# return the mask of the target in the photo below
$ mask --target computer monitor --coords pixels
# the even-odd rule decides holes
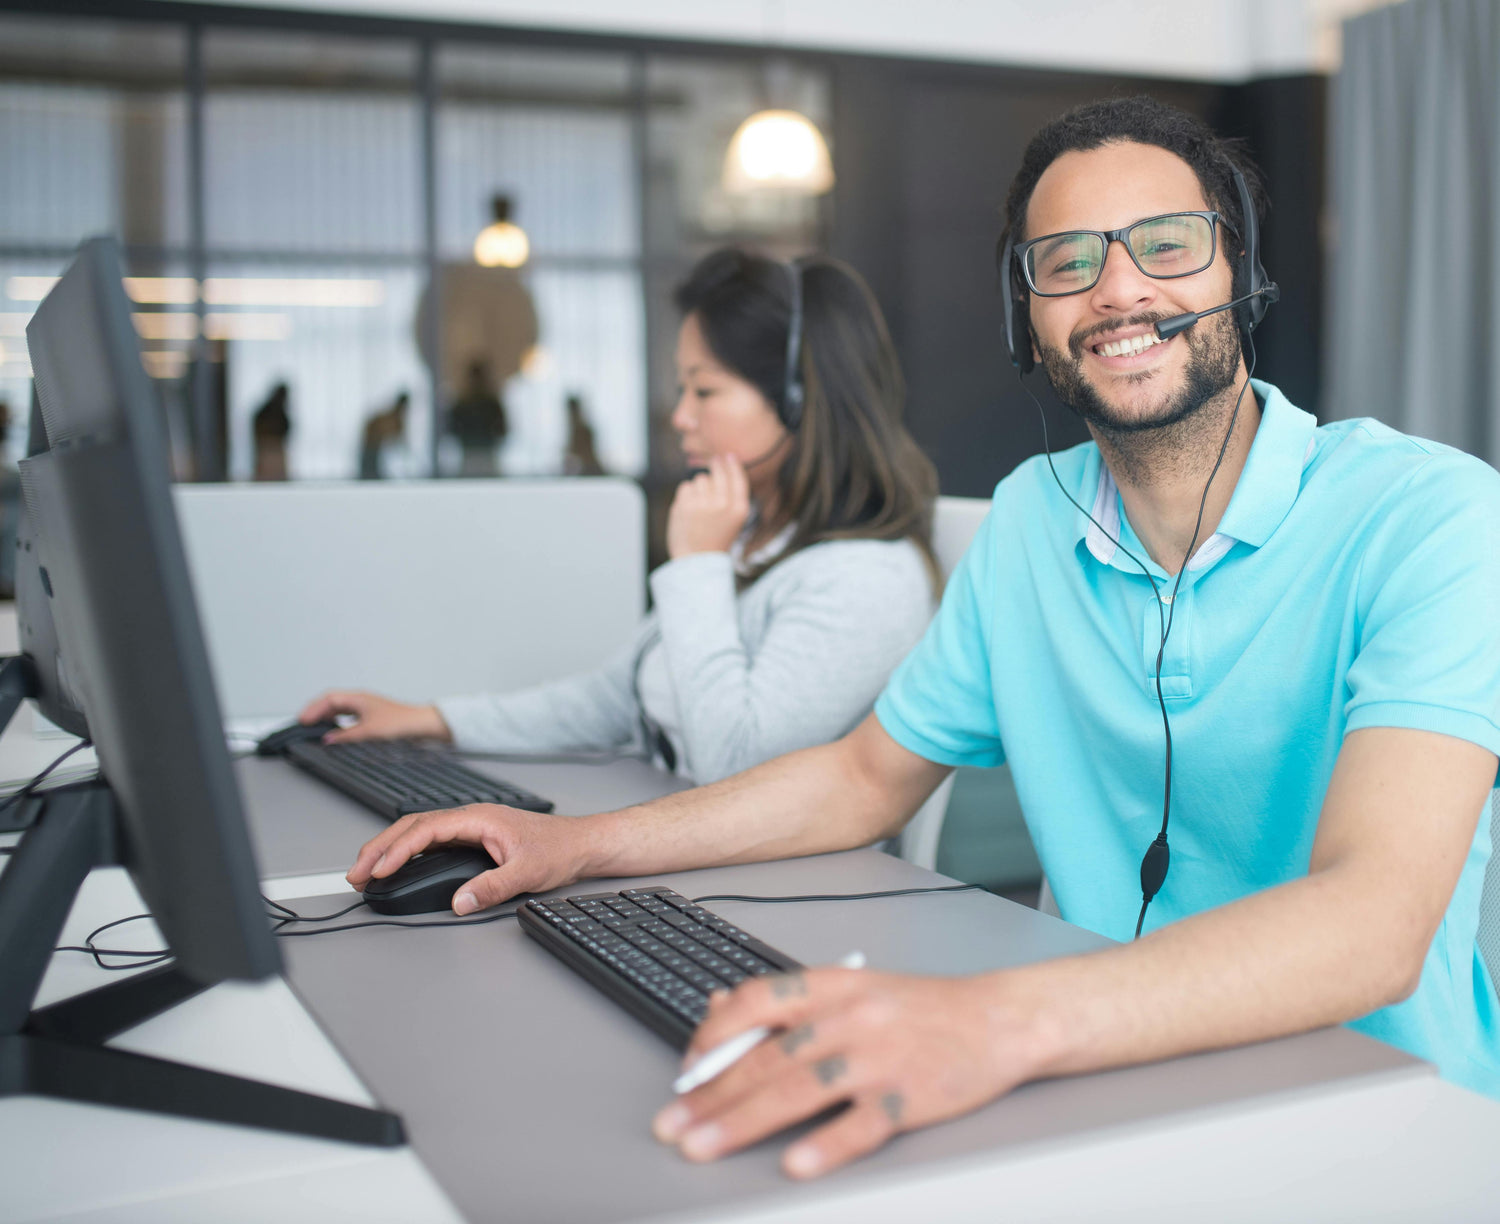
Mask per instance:
[[[17,615],[20,654],[0,664],[0,732],[8,726],[25,699],[31,698],[44,716],[63,729],[85,739],[88,735],[87,724],[78,702],[68,689],[68,669],[60,654],[46,594],[42,584],[35,533],[22,503],[17,506],[12,574]],[[28,802],[0,802],[0,833],[25,828],[36,813],[36,805]],[[34,455],[46,449],[45,431],[33,389],[27,455]]]
[[[16,530],[15,593],[20,651],[27,664],[28,693],[42,714],[55,725],[80,738],[89,738],[87,722],[76,696],[70,691],[68,664],[60,654],[46,591],[43,587],[35,531],[22,501]],[[33,388],[27,448],[28,457],[43,453],[49,448],[38,398]]]
[[[171,499],[163,423],[123,293],[120,250],[109,238],[87,242],[27,325],[27,336],[48,449],[22,462],[22,490],[58,651],[100,761],[100,783],[55,791],[0,879],[0,967],[0,1045],[18,1045],[22,1061],[41,1060],[50,1073],[5,1083],[13,1058],[0,1058],[0,1095],[43,1082],[60,1095],[376,1143],[401,1142],[399,1119],[392,1115],[155,1060],[155,1079],[137,1058],[101,1048],[103,1037],[205,986],[229,979],[262,979],[280,972],[281,958],[267,918]],[[30,1011],[35,985],[24,966],[43,968],[83,873],[103,861],[125,865],[175,957],[175,965],[42,1011]]]

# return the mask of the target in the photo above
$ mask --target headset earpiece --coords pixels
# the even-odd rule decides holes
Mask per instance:
[[[1241,308],[1243,312],[1239,316],[1242,334],[1248,345],[1249,335],[1263,319],[1269,307],[1279,296],[1279,291],[1269,280],[1261,261],[1259,226],[1253,200],[1246,181],[1239,168],[1231,163],[1232,178],[1239,198],[1243,228],[1244,258],[1248,280],[1243,293],[1255,295]]]
[[[1008,234],[1000,258],[1005,339],[1010,362],[1023,374],[1030,373],[1035,363],[1029,325],[1029,308],[1023,279],[1017,275],[1019,270],[1015,265],[1013,238]]]
[[[802,272],[800,264],[795,259],[786,263],[790,284],[790,309],[781,415],[783,423],[789,431],[795,432],[801,421],[805,400],[805,392],[800,369],[803,324],[804,318]]]

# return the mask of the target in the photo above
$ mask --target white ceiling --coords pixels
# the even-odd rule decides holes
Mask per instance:
[[[783,0],[537,0],[279,0],[279,7],[596,32],[829,49],[1222,81],[1332,69],[1337,64],[1340,20],[1391,0],[1046,0]]]

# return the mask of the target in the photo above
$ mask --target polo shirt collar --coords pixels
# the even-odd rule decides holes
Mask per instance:
[[[1300,491],[1303,469],[1313,454],[1316,420],[1312,415],[1295,407],[1272,384],[1251,380],[1263,413],[1247,461],[1218,530],[1197,548],[1187,567],[1190,572],[1208,568],[1238,541],[1257,548],[1265,543],[1290,511]],[[1113,565],[1119,550],[1115,542],[1123,537],[1118,487],[1096,446],[1085,463],[1080,498],[1097,524],[1081,513],[1076,516],[1078,537],[1101,564]]]

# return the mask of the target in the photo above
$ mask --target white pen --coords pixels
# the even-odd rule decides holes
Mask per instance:
[[[672,1086],[677,1095],[685,1094],[717,1077],[770,1035],[772,1030],[764,1026],[756,1026],[729,1039],[708,1052],[677,1077]],[[859,951],[853,951],[841,958],[836,965],[848,969],[863,969],[866,957]]]

